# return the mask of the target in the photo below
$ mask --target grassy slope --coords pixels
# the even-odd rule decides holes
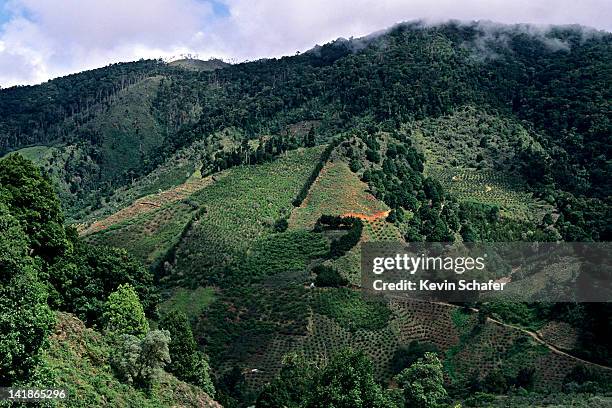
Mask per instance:
[[[55,377],[54,387],[67,388],[69,399],[57,406],[76,407],[204,407],[220,407],[211,398],[198,388],[180,381],[165,372],[159,383],[149,392],[133,388],[132,386],[122,383],[116,379],[109,364],[109,355],[112,351],[111,347],[99,333],[84,326],[80,320],[69,314],[59,313],[57,328],[43,357],[43,364]]]

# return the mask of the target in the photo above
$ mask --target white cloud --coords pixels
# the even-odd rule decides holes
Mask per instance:
[[[388,27],[398,22],[422,18],[434,22],[450,19],[470,20],[485,19],[506,23],[564,24],[576,23],[606,30],[612,30],[612,3],[608,0],[513,0],[386,0],[225,0],[221,0],[229,9],[229,17],[215,16],[211,4],[206,0],[12,0],[6,5],[13,17],[0,28],[0,86],[24,83],[36,83],[52,77],[121,61],[155,57],[165,57],[190,52],[204,57],[217,56],[241,60],[292,54],[339,37],[359,36]]]

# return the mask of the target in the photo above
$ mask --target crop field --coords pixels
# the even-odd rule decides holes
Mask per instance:
[[[387,371],[393,354],[399,345],[397,336],[394,332],[392,326],[386,326],[376,330],[367,330],[363,329],[352,331],[325,315],[314,315],[312,331],[300,350],[307,356],[318,361],[324,361],[340,349],[346,347],[350,347],[364,351],[372,360],[374,364],[376,375],[380,375],[380,378],[388,378]]]
[[[279,368],[282,356],[290,352],[302,353],[311,361],[323,365],[337,351],[344,347],[350,347],[364,351],[373,360],[375,373],[379,378],[390,379],[392,374],[391,365],[395,351],[401,346],[409,344],[413,340],[431,342],[443,352],[445,377],[457,385],[464,384],[467,379],[464,373],[478,373],[482,377],[496,370],[509,375],[516,375],[521,367],[535,367],[537,388],[542,389],[559,387],[564,376],[579,363],[577,359],[551,350],[517,329],[504,326],[490,320],[483,324],[478,324],[477,314],[466,312],[456,306],[405,299],[392,299],[388,305],[389,314],[386,320],[377,320],[381,325],[351,326],[350,320],[342,319],[342,313],[335,311],[331,313],[317,305],[321,296],[327,296],[324,290],[317,289],[309,297],[312,311],[304,334],[283,334],[270,339],[249,357],[245,363],[247,368],[245,376],[249,387],[257,388],[270,381]],[[343,303],[337,294],[332,296],[335,302]]]
[[[321,314],[334,319],[342,326],[348,330],[353,332],[360,329],[367,330],[375,330],[383,328],[387,325],[391,312],[385,303],[365,299],[360,292],[346,288],[324,288],[316,291],[313,300],[313,311],[318,314]]]
[[[147,212],[131,218],[127,218],[123,221],[97,233],[85,236],[85,240],[94,244],[115,246],[125,249],[148,265],[152,264],[166,253],[178,240],[185,227],[196,211],[191,205],[183,202],[178,202],[163,207],[151,212]]]
[[[549,205],[534,198],[532,194],[526,191],[524,187],[513,178],[491,170],[444,169],[437,167],[425,169],[427,174],[437,180],[455,197],[460,201],[469,201],[497,205],[500,209],[500,213],[506,217],[518,220],[533,220],[537,222],[541,220],[545,213],[552,209]]]
[[[215,300],[200,317],[194,332],[206,345],[207,352],[211,357],[211,361],[217,370],[222,371],[231,368],[232,364],[248,362],[253,356],[266,354],[269,350],[267,345],[274,339],[283,336],[304,336],[307,332],[307,325],[309,313],[308,302],[310,291],[300,286],[280,289],[267,287],[263,285],[253,285],[228,288],[219,293]]]
[[[530,134],[521,124],[501,116],[490,115],[473,107],[468,106],[456,110],[451,114],[435,118],[429,118],[412,125],[408,130],[420,150],[426,155],[428,165],[446,168],[458,168],[510,170],[516,161],[514,158],[519,146],[539,146]]]
[[[325,264],[333,267],[344,277],[348,280],[351,285],[357,286],[361,285],[361,242],[360,242],[343,256],[335,259],[325,261]]]
[[[177,247],[177,263],[175,272],[184,276],[201,275],[208,267],[223,265],[231,260],[244,255],[256,240],[271,232],[274,222],[281,218],[288,217],[292,208],[291,202],[300,190],[309,176],[324,147],[316,147],[289,152],[284,156],[272,162],[254,166],[243,166],[229,169],[226,176],[192,195],[190,199],[200,205],[201,215],[188,231]]]
[[[306,198],[300,207],[295,209],[289,220],[289,228],[304,228],[309,229],[313,227],[320,216],[324,214],[329,215],[355,215],[359,214],[365,217],[380,216],[390,209],[386,205],[367,192],[368,187],[366,183],[362,182],[355,173],[353,173],[345,162],[338,160],[326,163],[319,176],[311,188]]]
[[[116,224],[133,219],[142,214],[153,212],[166,205],[188,197],[196,191],[205,187],[213,182],[213,176],[202,178],[198,171],[184,183],[176,187],[154,194],[149,195],[138,199],[130,205],[105,218],[95,221],[88,226],[82,229],[81,235],[85,235],[106,229]],[[215,180],[225,175],[222,173],[215,176]]]
[[[264,236],[255,242],[245,261],[243,274],[255,277],[276,275],[285,272],[295,272],[304,271],[311,260],[322,257],[329,252],[329,243],[322,234],[301,230],[293,230]]]

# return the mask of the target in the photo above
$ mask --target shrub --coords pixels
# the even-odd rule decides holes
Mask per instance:
[[[402,346],[397,349],[394,354],[391,361],[391,371],[395,374],[400,373],[403,369],[407,368],[420,358],[422,358],[426,352],[437,352],[439,351],[436,345],[427,341],[421,342],[417,340],[413,340],[406,346]]]

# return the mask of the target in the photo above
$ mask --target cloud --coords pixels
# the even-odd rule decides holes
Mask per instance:
[[[483,19],[506,23],[561,24],[574,23],[612,31],[612,3],[608,0],[515,0],[511,2],[505,0],[363,0],[141,0],[11,0],[5,6],[5,22],[0,28],[0,85],[35,83],[60,75],[105,65],[112,62],[177,55],[189,52],[204,58],[215,56],[228,59],[243,60],[292,54],[340,37],[361,36],[405,20],[424,19],[433,23],[453,19],[466,20]]]

